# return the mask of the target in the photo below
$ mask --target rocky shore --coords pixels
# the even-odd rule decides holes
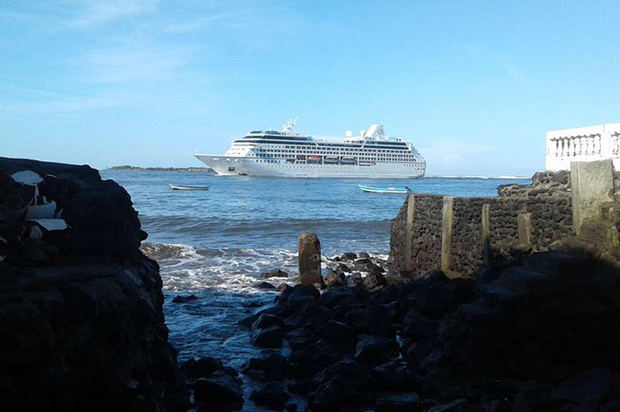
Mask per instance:
[[[175,350],[170,346],[162,308],[162,284],[157,263],[141,254],[140,243],[146,238],[127,192],[114,182],[101,180],[98,172],[88,167],[0,158],[0,404],[1,410],[212,411],[244,410],[381,411],[620,411],[620,271],[615,261],[590,253],[587,248],[548,247],[546,251],[516,247],[508,260],[498,255],[472,274],[462,275],[432,270],[413,276],[408,271],[394,271],[386,261],[360,252],[329,258],[321,255],[318,237],[306,232],[299,238],[300,274],[299,280],[278,269],[263,274],[254,287],[276,296],[272,304],[247,305],[248,316],[238,323],[258,353],[236,370],[215,357],[194,358],[177,366]],[[499,189],[501,198],[566,197],[569,176],[538,174],[532,187],[506,186]],[[193,294],[177,294],[170,305],[210,305]]]
[[[258,384],[250,397],[256,404],[273,409],[329,411],[333,410],[422,411],[514,411],[537,410],[575,411],[616,410],[620,407],[619,375],[620,357],[617,350],[620,334],[616,326],[620,320],[620,274],[615,266],[594,260],[587,255],[547,252],[526,256],[506,264],[484,269],[471,279],[449,279],[441,272],[432,272],[415,279],[393,279],[370,259],[349,254],[341,256],[342,265],[325,278],[325,289],[300,285],[284,288],[271,307],[259,311],[240,323],[248,328],[253,344],[264,349],[263,356],[249,360],[241,372]],[[213,384],[218,382],[241,394],[240,381],[234,377],[236,371],[224,371],[219,367],[217,374],[202,377]],[[369,267],[368,275],[362,280],[342,268],[356,265]]]
[[[128,194],[124,189],[112,181],[102,181],[97,171],[87,166],[76,166],[0,157],[0,410],[78,411],[91,410],[120,411],[178,411],[187,409],[187,394],[178,370],[175,351],[168,343],[162,308],[163,298],[158,264],[138,251],[140,242],[146,238]]]

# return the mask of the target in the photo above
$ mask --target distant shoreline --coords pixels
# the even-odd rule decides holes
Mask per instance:
[[[186,167],[182,168],[170,167],[140,167],[128,165],[122,165],[118,166],[114,166],[104,170],[115,170],[138,171],[150,171],[173,172],[214,172],[214,170],[210,168],[202,167]]]

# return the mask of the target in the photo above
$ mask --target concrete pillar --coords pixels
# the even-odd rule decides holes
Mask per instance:
[[[614,184],[613,168],[612,159],[587,162],[571,162],[571,182],[572,204],[573,224],[576,235],[581,235],[581,226],[584,220],[588,218],[596,218],[600,217],[600,209],[602,204],[613,200]]]
[[[442,238],[441,261],[441,270],[450,278],[451,254],[453,223],[453,210],[454,196],[443,196],[442,217]]]
[[[489,260],[489,247],[490,225],[490,204],[483,204],[482,208],[481,217],[481,222],[482,254],[486,266]]]
[[[405,271],[411,271],[413,268],[412,250],[413,238],[413,225],[415,210],[415,194],[409,194],[408,197],[407,213],[406,218],[406,229],[405,234],[406,238],[405,247]]]
[[[300,284],[305,285],[322,284],[321,267],[321,252],[320,241],[315,233],[307,232],[302,232],[298,238],[298,254],[299,266]]]
[[[519,244],[524,247],[531,248],[532,244],[531,240],[532,232],[531,213],[520,213],[517,218],[518,228],[518,236]]]

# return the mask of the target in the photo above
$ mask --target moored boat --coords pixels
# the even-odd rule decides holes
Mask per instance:
[[[374,187],[362,185],[357,185],[363,192],[370,193],[383,193],[406,194],[412,191],[408,186],[402,187]]]
[[[169,185],[172,190],[183,190],[190,191],[205,190],[209,190],[209,186],[191,185],[173,185],[171,184]]]

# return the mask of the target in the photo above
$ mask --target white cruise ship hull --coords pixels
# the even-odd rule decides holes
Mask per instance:
[[[395,162],[377,162],[373,165],[319,164],[294,164],[288,163],[284,160],[274,160],[270,162],[263,162],[254,157],[198,154],[194,155],[219,175],[232,176],[264,176],[287,177],[328,178],[416,178],[423,177],[425,172],[425,163],[421,163],[415,167]]]

